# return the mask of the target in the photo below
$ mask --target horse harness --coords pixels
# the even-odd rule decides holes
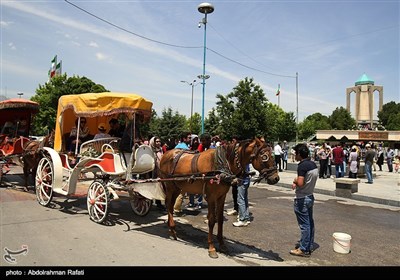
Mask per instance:
[[[234,175],[230,169],[225,154],[226,156],[225,150],[221,146],[216,148],[214,160],[214,166],[216,166],[216,170],[212,170],[206,173],[206,174],[199,172],[198,167],[198,160],[200,156],[200,151],[185,150],[181,150],[173,159],[173,167],[170,173],[169,172],[169,177],[178,177],[189,176],[189,181],[192,182],[197,178],[195,177],[200,177],[204,179],[207,176],[216,177],[214,182],[214,177],[210,179],[212,183],[216,182],[218,185],[220,180],[229,183],[233,180]],[[175,175],[175,170],[179,161],[181,157],[184,153],[189,154],[193,154],[193,158],[191,160],[191,174],[183,174]]]

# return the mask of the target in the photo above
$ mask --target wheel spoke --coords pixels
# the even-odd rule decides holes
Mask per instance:
[[[35,182],[36,196],[38,201],[41,205],[46,206],[51,202],[53,194],[53,183],[54,175],[52,162],[49,158],[43,157],[39,162],[37,171],[35,175]]]
[[[89,187],[88,191],[87,200],[87,205],[89,214],[91,219],[97,223],[101,223],[107,217],[108,213],[109,196],[108,191],[102,181],[94,181]]]

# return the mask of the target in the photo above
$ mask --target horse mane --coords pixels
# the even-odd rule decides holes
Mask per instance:
[[[23,147],[24,152],[35,152],[37,149],[45,147],[49,147],[52,146],[52,141],[54,141],[54,130],[51,131],[51,132],[40,140],[31,140],[25,143]]]
[[[235,152],[239,147],[242,154],[247,147],[253,140],[254,139],[247,139],[245,140],[237,141],[234,145],[233,143],[227,144],[225,145],[227,152],[227,158],[230,162],[231,161],[235,160]]]

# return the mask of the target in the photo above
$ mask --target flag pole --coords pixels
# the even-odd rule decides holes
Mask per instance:
[[[278,96],[278,107],[280,107],[280,93]]]
[[[278,107],[280,107],[280,84],[278,84],[278,88],[276,94],[278,97]]]

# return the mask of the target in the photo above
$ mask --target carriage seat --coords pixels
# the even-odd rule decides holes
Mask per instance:
[[[108,144],[113,148],[115,152],[118,152],[118,143],[120,139],[119,137],[106,137],[108,138],[103,138],[90,140],[82,143],[80,147],[80,151],[79,153],[81,156],[85,156],[96,157],[100,155],[104,152],[102,149],[104,144]]]
[[[103,172],[112,175],[120,175],[124,173],[125,173],[126,169],[124,166],[123,161],[120,155],[120,154],[109,152],[107,151],[102,153],[99,157],[90,161],[85,164],[85,169],[89,169],[93,167],[97,167],[98,168]]]
[[[4,156],[14,155],[21,154],[24,152],[23,147],[26,143],[30,141],[30,139],[22,136],[21,136],[17,138],[13,138],[10,142],[5,144],[1,149]]]
[[[132,164],[131,173],[134,174],[142,174],[147,173],[154,170],[155,166],[155,155],[153,151],[150,146],[146,145],[140,145],[140,146],[136,148],[134,152],[134,156],[132,160]],[[126,153],[128,154],[124,154],[127,161],[127,166],[129,166],[129,158],[130,160],[132,154],[130,153]]]
[[[61,159],[62,167],[68,169],[72,169],[73,166],[71,166],[70,161],[70,159],[69,159],[67,154],[59,154]]]

